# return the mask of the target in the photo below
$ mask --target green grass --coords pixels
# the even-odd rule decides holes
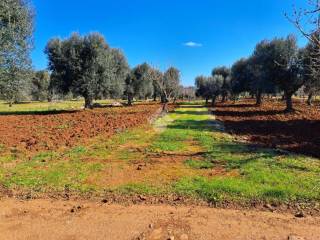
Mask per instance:
[[[198,169],[210,169],[214,167],[214,164],[212,162],[205,160],[206,161],[200,160],[195,160],[189,159],[184,162],[185,165],[191,167],[189,168]]]
[[[0,115],[11,114],[30,114],[37,113],[44,114],[65,111],[69,111],[80,110],[84,105],[84,101],[82,100],[68,100],[70,101],[46,102],[39,102],[35,101],[29,102],[25,102],[14,104],[11,108],[8,103],[0,101]],[[96,102],[103,105],[104,104],[109,104],[113,101],[109,100],[97,100],[99,101],[94,101]],[[66,126],[61,126],[62,128]]]
[[[39,191],[62,191],[67,187],[72,190],[83,192],[91,191],[102,192],[107,189],[122,194],[144,194],[148,195],[173,193],[203,199],[210,202],[229,201],[239,202],[260,201],[296,202],[320,201],[320,160],[314,158],[283,152],[278,150],[254,147],[247,144],[237,142],[232,136],[219,130],[214,123],[214,119],[204,107],[189,104],[180,106],[176,111],[157,120],[152,127],[144,127],[122,132],[109,139],[101,137],[94,140],[86,146],[79,146],[60,152],[43,152],[38,154],[30,159],[13,149],[9,150],[0,146],[0,183],[10,188],[16,188],[31,189]],[[163,183],[152,180],[138,178],[119,185],[110,186],[104,179],[118,171],[128,171],[134,162],[147,162],[149,156],[159,156],[168,154],[170,156],[181,156],[195,153],[196,157],[186,157],[179,166],[185,168],[193,174],[188,177],[180,177],[172,176],[173,181]],[[224,170],[210,178],[202,173],[216,170]],[[148,168],[144,168],[140,173],[147,174]],[[152,166],[152,162],[148,162],[147,166]],[[134,166],[131,171],[137,171]],[[176,174],[177,169],[171,173]]]
[[[181,179],[174,184],[174,188],[177,193],[201,197],[209,201],[231,200],[238,201],[262,200],[265,201],[305,201],[320,200],[320,160],[308,157],[285,153],[270,149],[258,148],[252,148],[251,146],[237,142],[229,135],[209,127],[210,116],[197,113],[198,110],[188,108],[188,110],[179,110],[176,114],[182,114],[167,130],[176,132],[182,129],[199,142],[206,152],[203,161],[188,160],[184,163],[193,168],[210,168],[216,166],[223,167],[227,173],[232,171],[236,174],[210,178],[201,177],[185,178]]]

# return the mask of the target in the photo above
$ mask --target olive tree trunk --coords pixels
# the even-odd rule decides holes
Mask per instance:
[[[211,106],[214,107],[215,106],[216,98],[218,97],[214,96],[212,98]]]
[[[86,96],[85,99],[85,106],[83,106],[87,109],[92,109],[93,101],[94,100],[90,97]]]
[[[292,99],[293,93],[287,92],[286,94],[285,92],[286,107],[285,111],[287,112],[291,112],[294,111],[293,106]]]
[[[128,94],[127,98],[128,102],[128,105],[131,106],[132,106],[133,98],[132,94]]]
[[[259,89],[256,94],[256,104],[257,106],[261,106],[262,102],[262,93]]]
[[[308,95],[307,104],[310,106],[312,106],[313,93],[311,91]]]

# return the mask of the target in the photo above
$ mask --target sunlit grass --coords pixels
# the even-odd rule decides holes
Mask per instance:
[[[82,100],[76,100],[70,101],[64,101],[42,102],[33,101],[29,102],[25,102],[14,104],[11,108],[8,103],[1,101],[0,102],[0,114],[15,113],[34,113],[62,111],[69,111],[78,110],[82,109],[84,105],[84,101]],[[102,105],[113,103],[115,101],[113,100],[98,100],[94,102],[101,104]]]
[[[272,149],[261,148],[238,142],[231,136],[215,127],[214,120],[205,107],[189,105],[183,105],[175,111],[157,120],[153,125],[143,126],[132,130],[121,132],[111,138],[97,137],[85,146],[79,146],[57,152],[42,152],[30,158],[12,150],[0,146],[0,183],[10,188],[20,188],[41,191],[63,191],[66,187],[71,190],[83,192],[90,191],[101,192],[108,190],[123,194],[178,194],[203,199],[210,202],[217,202],[226,200],[242,202],[251,201],[278,201],[282,202],[297,201],[320,201],[320,160],[304,156],[292,154]],[[158,165],[163,169],[152,168],[154,163],[148,158],[168,156],[180,156],[181,162],[173,165],[171,170],[165,165]],[[115,174],[122,171],[125,173],[120,176],[126,177],[126,171],[137,171],[136,175],[142,177],[112,184],[107,181],[109,174]],[[135,163],[148,163],[149,168],[136,170]],[[209,175],[210,171],[214,171],[219,170],[217,174]],[[171,181],[158,182],[162,177]],[[153,174],[148,177],[149,170]],[[170,161],[173,157],[164,159]],[[187,157],[191,154],[196,156]]]

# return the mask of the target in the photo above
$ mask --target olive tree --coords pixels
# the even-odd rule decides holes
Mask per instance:
[[[215,106],[216,101],[217,97],[223,93],[223,89],[224,77],[221,75],[214,74],[216,75],[209,77],[200,76],[196,78],[196,88],[197,86],[196,92],[197,96],[200,96],[206,99],[206,103],[207,105],[209,99],[211,99],[212,100],[211,105],[212,107]]]
[[[52,86],[59,92],[65,94],[71,91],[75,95],[84,97],[85,101],[85,108],[91,108],[93,101],[102,95],[106,96],[115,94],[115,92],[120,92],[123,88],[128,69],[127,61],[121,52],[110,48],[101,34],[97,33],[92,33],[83,37],[75,33],[69,38],[64,40],[58,39],[53,39],[48,42],[45,52],[48,56],[49,62],[49,69],[51,70]]]
[[[158,82],[161,93],[161,98],[163,103],[170,101],[171,98],[176,96],[177,92],[178,93],[180,82],[180,72],[177,68],[171,67],[164,73],[163,78],[159,79],[160,81]]]
[[[231,70],[231,84],[230,82],[232,92],[234,95],[238,95],[243,92],[250,92],[250,83],[252,80],[252,75],[249,68],[249,60],[245,58],[242,58],[233,64]]]
[[[303,68],[302,66],[303,73],[302,73],[305,81],[304,88],[304,92],[309,95],[308,96],[307,104],[312,106],[312,100],[314,95],[320,92],[320,46],[317,45],[312,42],[309,42],[306,47],[300,50],[300,53],[302,58],[302,62]]]
[[[208,78],[202,75],[197,77],[196,77],[195,81],[196,91],[196,95],[197,97],[201,97],[206,100],[206,104],[208,104],[208,102],[211,97],[211,95],[207,84],[208,80]]]
[[[50,80],[50,75],[48,71],[42,70],[43,71],[39,71],[35,72],[33,77],[32,80],[31,95],[33,100],[38,101],[50,100],[50,94],[49,90]]]
[[[292,23],[309,42],[304,56],[304,66],[305,72],[304,76],[306,79],[305,89],[308,94],[308,104],[311,105],[312,98],[315,93],[319,90],[320,80],[320,41],[320,0],[308,0],[305,8],[297,8],[295,5],[292,14],[286,14],[287,19]]]
[[[286,111],[293,111],[292,97],[296,92],[299,88],[303,86],[305,82],[305,78],[303,78],[302,73],[302,58],[297,45],[297,41],[295,37],[290,35],[286,38],[281,38],[275,39],[271,41],[272,51],[272,56],[274,63],[272,71],[273,73],[272,79],[274,83],[278,85],[278,86],[284,93],[285,98],[286,102]]]
[[[31,77],[31,65],[30,54],[33,44],[33,29],[34,13],[28,1],[24,0],[1,0],[0,3],[0,93],[1,97],[8,101],[11,107],[13,102],[19,101],[22,96],[27,90],[29,86]]]
[[[150,66],[146,63],[142,63],[144,64],[139,65],[132,69],[130,73],[127,75],[126,82],[126,87],[125,94],[127,97],[128,101],[128,105],[132,105],[133,98],[136,97],[144,99],[145,98],[152,95],[153,91],[153,81],[150,77]]]
[[[221,89],[222,102],[225,102],[227,98],[231,91],[231,71],[230,69],[224,66],[220,67],[218,67],[213,69],[212,72],[212,76],[219,75],[223,78],[223,83]]]
[[[277,86],[272,80],[274,77],[274,67],[275,65],[274,50],[271,42],[267,40],[263,40],[256,45],[254,52],[248,60],[249,66],[248,64],[249,78],[249,87],[251,93],[255,94],[256,98],[256,105],[259,106],[262,104],[262,99],[264,94],[269,93],[275,93],[277,90]]]
[[[214,77],[209,77],[207,83],[207,88],[209,89],[209,93],[211,96],[212,97],[212,101],[211,106],[213,107],[215,106],[216,100],[220,94],[221,95],[224,94],[225,89],[223,89],[224,84],[225,80],[225,78],[223,75],[217,74],[215,75],[212,76]]]

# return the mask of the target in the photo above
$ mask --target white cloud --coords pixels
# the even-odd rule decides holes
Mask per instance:
[[[195,48],[196,47],[200,47],[204,46],[200,43],[198,43],[191,41],[184,43],[183,45],[187,47]]]

